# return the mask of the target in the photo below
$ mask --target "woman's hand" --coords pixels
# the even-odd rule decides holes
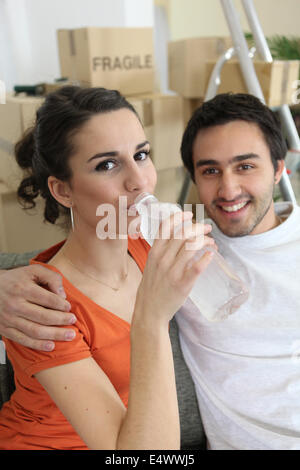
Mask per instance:
[[[60,275],[40,265],[32,265],[27,267],[17,268],[12,270],[0,272],[0,334],[16,342],[33,349],[51,351],[55,346],[53,341],[64,341],[74,339],[67,336],[72,334],[72,330],[60,328],[59,325],[68,325],[72,324],[76,321],[76,317],[72,314],[63,312],[70,312],[70,304],[65,299],[65,294],[63,289],[62,280]],[[51,325],[57,325],[57,327],[49,326]]]
[[[144,272],[142,281],[139,288],[137,298],[135,315],[140,311],[144,311],[150,310],[152,323],[155,318],[168,322],[185,301],[197,278],[209,263],[213,255],[207,251],[198,261],[193,261],[195,254],[205,246],[215,246],[214,240],[206,235],[211,231],[211,225],[191,224],[192,212],[177,212],[169,219],[164,220],[161,224],[159,234],[150,251]],[[170,233],[168,238],[163,234]],[[188,229],[186,226],[189,220]],[[183,223],[185,227],[182,231]]]

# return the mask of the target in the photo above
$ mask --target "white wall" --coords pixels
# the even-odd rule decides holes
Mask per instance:
[[[10,83],[12,78],[16,73],[14,61],[11,60],[12,54],[11,42],[8,41],[9,33],[7,23],[5,19],[5,15],[4,4],[3,0],[0,0],[0,80],[3,80],[6,84]]]
[[[4,79],[8,90],[12,88],[14,84],[31,84],[46,81],[51,81],[60,76],[56,34],[56,30],[62,28],[73,28],[87,26],[108,26],[112,27],[129,26],[153,26],[154,22],[153,1],[149,0],[0,0],[0,58],[0,79]]]
[[[125,0],[125,9],[124,13],[125,17],[125,21],[124,26],[133,27],[153,27],[154,23],[154,9],[153,0]],[[109,4],[109,0],[105,2]]]

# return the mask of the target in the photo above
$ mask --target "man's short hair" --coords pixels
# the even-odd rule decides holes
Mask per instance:
[[[181,154],[184,165],[189,172],[194,182],[193,146],[196,136],[200,130],[215,126],[226,124],[233,121],[245,121],[251,123],[255,123],[261,130],[270,151],[273,166],[276,172],[278,165],[278,160],[284,159],[287,151],[286,143],[281,130],[281,126],[276,114],[272,111],[257,98],[255,96],[247,94],[240,94],[227,93],[221,94],[206,102],[194,112],[188,123],[182,138],[181,149]]]

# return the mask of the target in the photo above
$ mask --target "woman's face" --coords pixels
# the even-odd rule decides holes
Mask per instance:
[[[101,217],[101,213],[96,214],[98,206],[104,204],[109,204],[115,207],[116,214],[116,233],[118,233],[119,207],[119,196],[127,196],[126,206],[128,210],[138,195],[143,192],[153,193],[156,183],[156,171],[149,155],[150,145],[146,138],[142,125],[135,114],[128,109],[123,109],[93,116],[73,138],[75,152],[71,157],[69,161],[72,177],[69,183],[70,197],[72,204],[75,226],[87,227],[94,230]],[[128,217],[129,224],[133,217]]]

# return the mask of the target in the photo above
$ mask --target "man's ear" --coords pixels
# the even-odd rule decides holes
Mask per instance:
[[[48,184],[49,190],[54,198],[62,205],[68,208],[72,206],[72,195],[70,187],[68,183],[64,181],[62,181],[52,176],[48,177]]]
[[[278,184],[280,180],[285,167],[285,163],[283,159],[277,161],[277,169],[275,173],[275,184]]]

